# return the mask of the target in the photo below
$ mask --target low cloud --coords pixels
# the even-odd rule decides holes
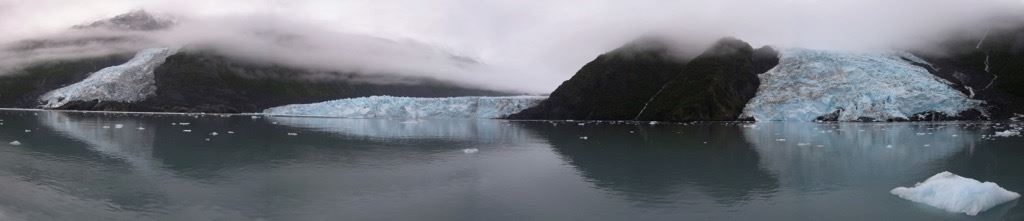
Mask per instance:
[[[107,48],[101,45],[60,48],[30,56],[0,55],[0,64],[63,56],[87,56],[91,53],[113,53],[157,45],[204,45],[235,57],[320,69],[425,77],[496,89],[509,89],[535,93],[548,93],[596,56],[641,36],[657,33],[679,39],[677,49],[686,53],[697,53],[720,36],[734,36],[758,46],[767,45],[844,50],[872,50],[926,48],[954,33],[979,34],[992,25],[993,17],[1024,15],[1024,3],[1018,0],[915,0],[897,1],[875,0],[590,0],[436,0],[426,1],[370,0],[331,1],[325,0],[229,0],[211,1],[189,0],[106,0],[86,1],[64,0],[8,0],[0,3],[0,30],[7,34],[0,37],[0,42],[14,42],[25,39],[87,34],[69,34],[68,27],[138,9],[174,15],[181,19],[179,25],[169,30],[149,33],[127,32],[88,33],[92,35],[132,36],[142,40]]]

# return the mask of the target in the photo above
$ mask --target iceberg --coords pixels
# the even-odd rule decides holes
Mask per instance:
[[[534,106],[547,98],[540,96],[475,97],[423,98],[380,96],[345,99],[309,104],[298,104],[271,108],[264,110],[265,114],[277,116],[304,116],[321,117],[360,118],[369,119],[376,118],[399,119],[442,118],[487,119],[502,118]]]
[[[949,172],[941,172],[929,178],[925,181],[917,184],[913,187],[898,187],[891,190],[890,193],[911,201],[922,203],[951,212],[958,213],[963,213],[973,216],[996,206],[1019,198],[1020,194],[1003,189],[995,183],[989,182],[983,183],[973,179],[965,178]]]
[[[155,95],[156,89],[154,73],[155,68],[163,64],[166,58],[174,54],[175,50],[167,48],[153,48],[140,51],[129,61],[121,65],[104,68],[92,74],[82,81],[48,92],[39,98],[43,108],[59,108],[73,101],[87,101],[136,102],[142,101],[151,96]]]
[[[968,110],[978,110],[985,113],[980,107],[983,101],[975,100],[952,88],[951,83],[933,75],[923,68],[913,65],[910,61],[929,65],[926,61],[908,53],[896,52],[872,53],[849,53],[802,49],[788,49],[780,51],[780,64],[760,76],[761,84],[756,95],[745,106],[742,116],[761,121],[814,121],[823,116],[835,117],[838,121],[854,121],[865,119],[880,121],[895,119],[908,119],[915,114],[935,112],[953,116]]]

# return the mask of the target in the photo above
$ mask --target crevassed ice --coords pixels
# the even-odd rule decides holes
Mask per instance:
[[[270,115],[299,116],[335,117],[346,118],[387,118],[396,119],[443,118],[472,118],[489,119],[505,117],[534,106],[543,101],[547,97],[537,96],[478,97],[423,98],[395,97],[385,96],[368,97],[345,99],[309,104],[300,104],[269,108],[263,112]]]
[[[761,83],[756,96],[746,105],[743,115],[759,121],[813,121],[818,118],[841,110],[838,121],[855,121],[861,118],[867,118],[875,120],[906,119],[916,114],[928,112],[938,112],[952,116],[971,109],[981,110],[982,101],[974,100],[949,86],[948,82],[931,74],[925,69],[911,64],[904,59],[927,64],[922,60],[908,53],[849,53],[802,49],[786,49],[781,51],[779,65],[759,76]]]
[[[949,172],[941,172],[929,178],[925,181],[917,184],[913,187],[898,187],[891,190],[891,193],[905,199],[916,202],[925,204],[951,212],[960,213],[964,213],[972,216],[1001,204],[1020,198],[1020,194],[1009,191],[992,182],[980,182],[976,180],[959,176]]]
[[[170,48],[152,48],[140,51],[129,61],[123,64],[102,69],[92,74],[84,80],[71,85],[48,92],[39,98],[43,108],[58,108],[72,101],[90,101],[94,100],[118,102],[136,102],[141,101],[155,94],[156,89],[153,71],[164,62],[167,57],[176,52]]]

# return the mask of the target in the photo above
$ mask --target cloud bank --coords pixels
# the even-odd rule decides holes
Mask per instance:
[[[442,0],[416,1],[386,0],[101,0],[86,1],[66,0],[1,0],[0,7],[0,42],[13,42],[21,39],[67,35],[67,27],[105,18],[136,9],[171,14],[181,18],[180,25],[171,30],[143,36],[148,40],[121,46],[126,50],[151,44],[187,44],[206,43],[238,56],[317,68],[430,77],[496,89],[510,89],[534,93],[547,93],[574,74],[577,69],[595,57],[640,36],[657,33],[682,39],[678,50],[698,54],[706,44],[721,36],[734,36],[757,45],[844,50],[880,50],[896,48],[926,47],[955,32],[983,33],[994,17],[1024,14],[1024,2],[1017,0],[686,0]],[[126,33],[77,33],[81,35],[121,35]],[[46,57],[64,54],[58,51],[38,56]],[[0,60],[15,58],[0,56]]]

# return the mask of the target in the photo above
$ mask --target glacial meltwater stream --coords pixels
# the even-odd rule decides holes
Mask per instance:
[[[0,220],[1024,220],[1024,207],[1014,200],[970,217],[899,198],[889,192],[895,187],[912,186],[944,170],[976,180],[993,182],[1010,191],[1024,192],[1024,137],[989,137],[1012,123],[729,123],[663,124],[599,122],[562,122],[483,120],[388,120],[194,115],[157,115],[36,111],[0,111]]]

